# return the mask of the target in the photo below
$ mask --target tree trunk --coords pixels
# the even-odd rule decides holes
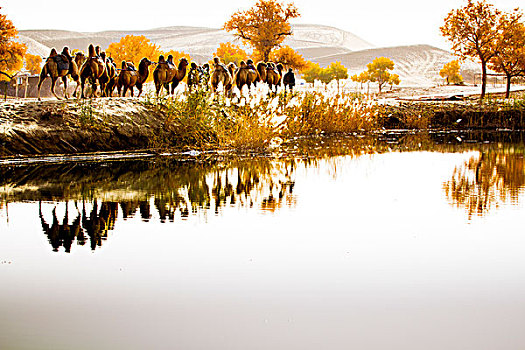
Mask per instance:
[[[481,62],[482,66],[482,81],[481,94],[480,99],[483,100],[485,96],[487,79],[487,70],[486,63],[483,59]]]
[[[511,77],[508,73],[506,76],[507,77],[506,92],[505,97],[507,100],[510,96],[511,81],[512,75]]]

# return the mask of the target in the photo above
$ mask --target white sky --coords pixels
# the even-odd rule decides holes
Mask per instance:
[[[6,14],[18,29],[60,29],[85,32],[93,32],[107,30],[118,30],[149,29],[161,27],[182,25],[218,28],[235,12],[240,9],[247,9],[255,4],[255,0],[202,0],[198,1],[170,0],[143,1],[133,0],[120,1],[108,0],[84,0],[68,1],[46,0],[0,0],[1,13]],[[448,12],[465,4],[464,0],[442,0],[436,1],[412,0],[380,1],[368,0],[358,1],[332,0],[293,0],[302,15],[291,23],[300,23],[330,25],[350,32],[379,47],[416,44],[428,44],[448,49],[448,43],[440,36],[439,28]],[[503,10],[509,10],[520,5],[522,0],[492,0],[491,3]]]

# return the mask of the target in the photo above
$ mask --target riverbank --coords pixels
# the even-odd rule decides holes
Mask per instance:
[[[103,98],[84,100],[10,100],[0,103],[0,157],[10,157],[23,155],[72,154],[95,152],[150,150],[154,152],[191,150],[266,148],[276,139],[281,140],[289,137],[342,132],[372,132],[385,129],[458,129],[494,128],[525,129],[525,102],[522,98],[511,101],[493,100],[483,103],[472,100],[454,101],[398,101],[394,103],[381,103],[376,100],[363,100],[357,96],[348,96],[346,102],[336,102],[341,99],[336,96],[319,102],[320,95],[306,95],[302,98],[278,97],[272,99],[260,100],[255,104],[242,103],[237,105],[227,102],[211,102],[204,97],[184,98],[179,101],[164,99]]]

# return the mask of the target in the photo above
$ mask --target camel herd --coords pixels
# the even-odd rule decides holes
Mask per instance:
[[[111,97],[116,87],[118,96],[126,96],[127,90],[134,97],[134,88],[138,89],[138,97],[142,94],[143,86],[149,75],[149,67],[154,64],[153,78],[157,97],[164,87],[169,95],[173,95],[175,89],[184,78],[189,64],[187,58],[181,58],[178,64],[174,64],[172,54],[166,58],[161,54],[157,62],[153,62],[144,57],[140,62],[137,69],[132,62],[122,61],[119,69],[112,58],[106,56],[99,46],[95,47],[91,44],[88,48],[88,56],[81,52],[76,52],[73,58],[66,46],[60,54],[53,48],[41,71],[38,86],[38,97],[40,101],[40,89],[43,82],[47,77],[51,77],[51,92],[56,98],[61,99],[55,92],[55,85],[58,78],[62,79],[65,88],[64,97],[68,99],[67,90],[68,75],[77,85],[72,96],[76,96],[80,85],[80,97],[85,98],[85,87],[86,83],[91,85],[90,97],[95,97],[100,89],[100,96]],[[197,85],[209,89],[215,94],[221,85],[226,96],[231,97],[233,88],[237,87],[241,92],[245,85],[249,89],[259,83],[264,83],[268,84],[270,92],[277,93],[277,87],[283,85],[292,91],[295,84],[295,77],[291,68],[283,75],[283,65],[270,62],[260,62],[255,65],[252,60],[242,61],[239,66],[232,63],[225,65],[221,63],[219,58],[215,57],[210,71],[210,65],[206,63],[200,67],[192,62],[188,75],[188,86],[190,90]]]

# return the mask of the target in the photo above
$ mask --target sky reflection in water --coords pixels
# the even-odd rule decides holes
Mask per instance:
[[[316,139],[289,146],[286,157],[189,161],[169,159],[1,168],[0,251],[0,348],[19,349],[145,349],[270,349],[349,349],[519,349],[525,346],[522,326],[525,316],[525,263],[523,225],[524,162],[522,138],[464,145],[465,135],[401,136],[387,135],[380,139]]]

